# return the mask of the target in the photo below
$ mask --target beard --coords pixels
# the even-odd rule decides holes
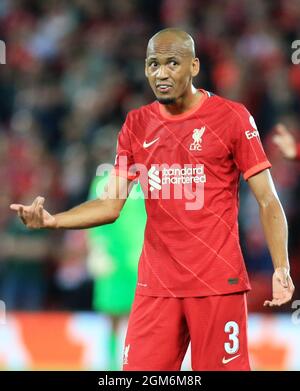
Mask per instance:
[[[176,103],[176,98],[157,98],[158,102],[164,105],[168,105]]]

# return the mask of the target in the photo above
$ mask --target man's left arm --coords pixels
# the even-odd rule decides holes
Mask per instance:
[[[260,217],[268,247],[271,255],[274,268],[273,281],[272,279],[273,291],[273,299],[264,301],[264,306],[279,306],[291,300],[295,288],[290,275],[290,270],[287,247],[288,233],[286,217],[279,199],[269,170],[265,170],[248,178],[248,183],[258,203],[260,212]]]

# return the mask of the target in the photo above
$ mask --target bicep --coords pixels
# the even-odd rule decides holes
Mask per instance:
[[[248,182],[249,186],[257,201],[260,206],[264,206],[276,198],[278,201],[278,197],[270,171],[267,169],[262,171],[257,174],[250,177],[247,182]]]

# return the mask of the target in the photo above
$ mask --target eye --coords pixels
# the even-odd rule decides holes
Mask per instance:
[[[159,64],[155,61],[151,61],[149,64],[149,67],[157,67],[158,65]]]
[[[179,63],[175,60],[171,60],[170,63],[171,66],[177,66],[178,64]]]

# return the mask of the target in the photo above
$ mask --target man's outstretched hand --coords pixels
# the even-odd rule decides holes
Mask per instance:
[[[45,199],[39,196],[33,202],[30,206],[26,206],[21,204],[11,204],[9,209],[16,211],[19,217],[27,228],[56,228],[56,218],[46,211],[43,206]]]
[[[264,306],[280,306],[290,301],[293,295],[295,288],[289,273],[289,270],[285,267],[277,267],[273,275],[272,283],[273,299],[271,300],[267,300],[264,302]]]

